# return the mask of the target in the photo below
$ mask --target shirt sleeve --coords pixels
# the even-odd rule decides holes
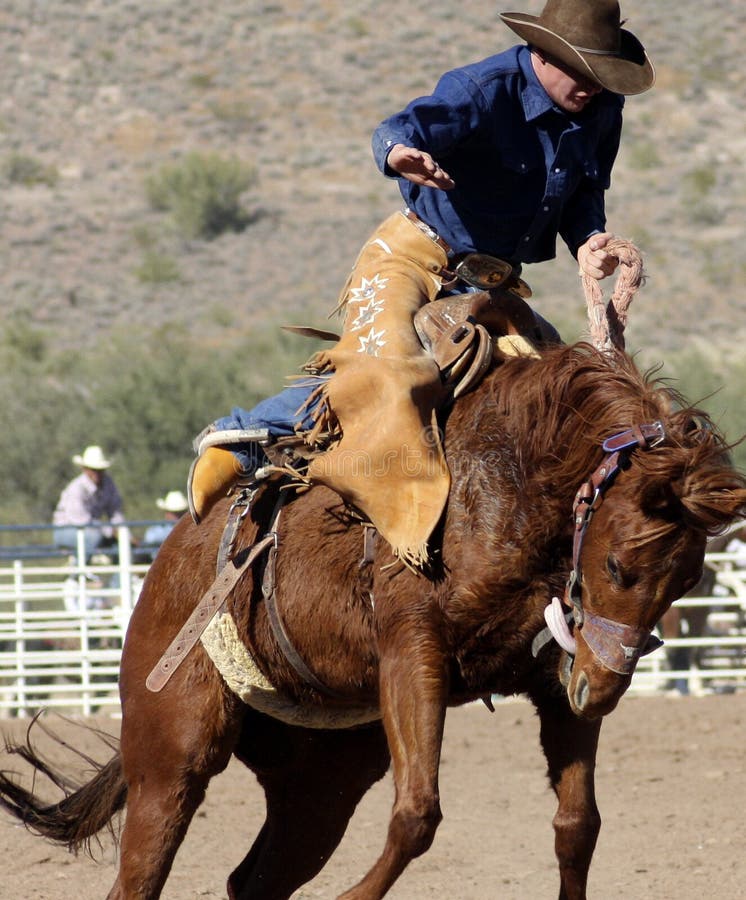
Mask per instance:
[[[573,195],[565,206],[560,225],[559,232],[573,256],[577,256],[577,250],[591,235],[605,231],[606,227],[605,194],[611,183],[611,173],[618,152],[621,135],[621,111],[619,111],[613,123],[600,143],[597,152],[597,168],[593,171],[586,171]]]
[[[477,86],[467,74],[459,69],[442,75],[432,95],[418,98],[410,102],[405,109],[384,120],[374,132],[372,140],[373,155],[380,172],[390,177],[399,177],[387,165],[388,155],[394,145],[400,144],[429,152],[436,159],[442,157],[479,128],[484,120],[480,92]]]

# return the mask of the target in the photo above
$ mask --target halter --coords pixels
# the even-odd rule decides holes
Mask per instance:
[[[606,492],[635,449],[650,450],[664,441],[665,431],[661,421],[634,426],[606,439],[602,445],[605,455],[600,465],[580,487],[573,504],[574,529],[572,567],[564,592],[564,605],[572,609],[564,616],[559,601],[556,597],[544,613],[549,628],[543,630],[533,641],[532,650],[534,656],[554,636],[567,652],[574,653],[574,639],[567,628],[567,620],[573,619],[577,629],[582,631],[584,639],[601,663],[618,674],[627,675],[632,673],[640,657],[655,650],[662,642],[651,634],[651,629],[635,628],[595,614],[583,608],[581,556],[584,538],[593,516],[604,500]]]

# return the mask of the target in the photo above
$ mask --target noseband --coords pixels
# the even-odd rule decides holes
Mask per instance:
[[[574,652],[574,639],[567,628],[567,620],[572,619],[593,653],[604,666],[621,675],[631,675],[640,657],[655,650],[662,642],[647,629],[635,628],[595,614],[583,608],[581,556],[584,538],[593,515],[603,502],[606,492],[635,449],[647,450],[657,446],[665,439],[665,431],[661,421],[636,426],[607,438],[602,445],[606,455],[599,466],[580,487],[576,495],[573,508],[574,528],[572,568],[564,592],[564,605],[572,610],[563,617],[559,601],[556,597],[544,613],[549,627],[535,637],[532,647],[533,656],[554,636],[568,652]]]

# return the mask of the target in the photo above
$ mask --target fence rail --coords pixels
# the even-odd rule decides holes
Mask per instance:
[[[149,564],[133,561],[130,526],[117,528],[116,561],[97,558],[95,563],[84,558],[82,537],[76,551],[62,562],[54,554],[44,560],[26,552],[11,560],[0,558],[0,717],[32,715],[43,707],[54,707],[72,714],[119,713],[118,674],[121,651],[131,612],[138,597]],[[675,638],[666,638],[664,648],[641,660],[629,691],[643,695],[675,688],[693,692],[746,690],[746,568],[735,553],[708,553],[705,563],[717,574],[712,596],[685,597],[675,603],[684,618],[688,610],[707,608],[706,626],[702,634],[683,633]],[[686,667],[677,667],[670,661],[683,649],[691,656]]]

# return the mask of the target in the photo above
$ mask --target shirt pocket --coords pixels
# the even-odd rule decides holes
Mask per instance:
[[[530,147],[513,146],[500,148],[499,159],[488,169],[484,170],[488,175],[493,200],[498,201],[502,214],[526,215],[542,200],[546,187],[546,168],[542,154]]]
[[[595,155],[590,154],[583,157],[580,168],[584,178],[590,181],[597,187],[603,190],[607,190],[610,186],[610,180],[609,173],[603,171]]]
[[[502,167],[508,178],[519,180],[523,178],[535,178],[539,176],[543,176],[545,167],[543,156],[536,148],[515,146],[502,148],[500,152]]]

